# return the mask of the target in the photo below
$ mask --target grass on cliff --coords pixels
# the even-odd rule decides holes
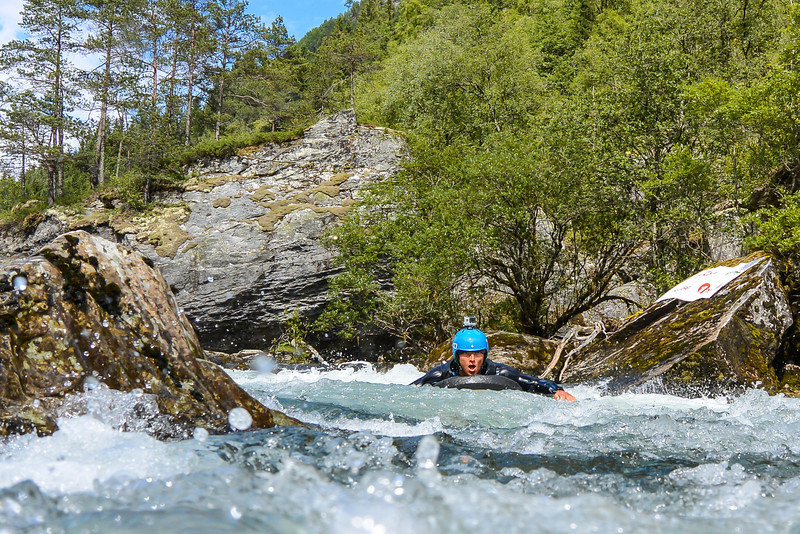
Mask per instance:
[[[244,132],[228,136],[218,140],[209,139],[200,141],[195,145],[184,150],[179,159],[180,165],[188,165],[206,159],[219,159],[233,156],[240,150],[244,148],[268,144],[280,144],[302,138],[304,129],[299,129],[292,131],[264,132]]]
[[[74,207],[80,210],[90,201],[106,198],[123,200],[128,209],[138,212],[146,210],[149,204],[145,199],[145,190],[148,186],[151,193],[168,190],[180,189],[182,183],[189,178],[182,167],[207,159],[220,159],[232,156],[249,147],[256,147],[268,144],[283,144],[303,137],[304,127],[291,131],[248,131],[229,135],[218,140],[205,139],[166,158],[157,169],[147,172],[141,169],[130,169],[118,176],[113,176],[113,163],[109,163],[107,181],[99,190],[93,190],[90,185],[90,176],[86,169],[75,165],[71,158],[66,169],[64,192],[56,201],[57,205]],[[38,223],[42,221],[47,208],[47,177],[42,169],[36,168],[27,173],[24,185],[15,177],[0,174],[0,227],[21,226],[27,231],[33,231]]]

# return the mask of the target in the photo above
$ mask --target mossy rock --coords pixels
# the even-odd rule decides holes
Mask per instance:
[[[218,177],[208,178],[193,178],[185,182],[183,186],[184,191],[195,191],[209,193],[215,188],[224,185],[229,182],[241,180],[241,177],[237,175],[223,175]]]
[[[332,177],[322,183],[320,187],[330,186],[337,187],[344,183],[355,174],[351,172],[342,172],[333,175]]]
[[[213,207],[216,208],[228,208],[231,204],[232,201],[230,197],[223,197],[216,199],[213,203]]]
[[[190,237],[188,233],[181,228],[182,224],[188,220],[190,211],[185,205],[158,207],[146,214],[136,218],[135,222],[141,229],[137,239],[145,241],[154,246],[157,254],[162,257],[174,258],[180,246],[184,244]]]
[[[271,185],[264,185],[255,190],[251,195],[251,199],[255,202],[260,202],[265,199],[274,200],[275,196],[271,189]]]
[[[789,364],[784,367],[784,373],[780,385],[779,392],[791,397],[800,397],[800,366],[792,364]]]
[[[773,366],[783,334],[792,322],[786,296],[780,284],[773,260],[765,259],[723,287],[711,298],[686,302],[674,299],[657,302],[632,319],[612,335],[585,348],[563,372],[569,382],[606,381],[607,392],[617,393],[636,388],[690,397],[739,393],[750,387],[759,387],[776,394],[780,385]],[[755,259],[748,257],[727,264],[733,266]]]
[[[213,432],[224,432],[228,427],[227,414],[234,407],[243,407],[253,416],[254,428],[269,428],[279,421],[289,421],[283,415],[267,409],[241,389],[224,371],[212,363],[201,360],[203,352],[193,326],[181,312],[164,278],[139,254],[81,230],[62,235],[42,250],[38,256],[13,258],[0,266],[0,419],[0,433],[38,432],[49,433],[55,429],[53,407],[68,395],[82,393],[86,377],[92,377],[111,389],[123,391],[141,390],[156,401],[160,415],[172,422],[169,428],[157,430],[159,438],[186,437],[199,425]],[[12,280],[17,276],[26,276],[27,283],[24,289],[15,288]]]
[[[313,204],[303,203],[298,203],[292,200],[280,200],[268,204],[269,211],[264,215],[255,219],[264,231],[273,231],[278,224],[288,215],[293,212],[299,210],[312,208]]]

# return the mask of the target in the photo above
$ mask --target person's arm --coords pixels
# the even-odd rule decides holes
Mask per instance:
[[[525,391],[542,394],[551,395],[557,400],[565,400],[569,402],[576,401],[575,397],[567,392],[560,386],[552,381],[524,374],[509,366],[500,363],[496,364],[496,374],[504,376],[517,382]]]
[[[445,363],[434,368],[421,377],[411,383],[410,385],[426,385],[438,382],[450,376],[449,369],[449,364]]]

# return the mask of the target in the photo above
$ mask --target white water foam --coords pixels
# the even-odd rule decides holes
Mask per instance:
[[[5,488],[26,480],[31,480],[42,490],[54,493],[66,493],[92,490],[96,482],[103,482],[113,478],[122,479],[164,478],[191,471],[198,464],[192,455],[176,455],[172,446],[141,433],[118,431],[90,416],[83,416],[71,419],[63,418],[58,419],[59,430],[50,436],[38,438],[31,434],[9,439],[3,446],[0,455],[0,488]]]

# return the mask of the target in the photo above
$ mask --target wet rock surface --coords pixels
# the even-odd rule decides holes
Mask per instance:
[[[662,300],[650,306],[607,338],[589,345],[566,366],[561,375],[565,381],[573,383],[607,381],[606,390],[612,394],[631,390],[664,393],[690,397],[738,393],[749,387],[758,387],[775,394],[782,386],[773,366],[783,335],[792,323],[792,315],[773,260],[765,258],[708,298],[687,302],[675,299]],[[730,262],[731,266],[756,259],[758,255]]]
[[[197,359],[204,354],[192,325],[179,308],[163,277],[138,253],[82,231],[63,234],[35,256],[19,257],[0,264],[0,423],[0,435],[31,432],[46,434],[56,430],[56,416],[65,413],[65,398],[99,388],[133,393],[142,400],[136,410],[144,420],[149,415],[159,420],[143,428],[162,438],[190,436],[196,426],[216,434],[229,429],[228,413],[237,408],[243,408],[252,416],[252,428],[268,428],[278,424],[290,424],[295,421],[258,403],[215,364]],[[76,413],[74,399],[67,412]],[[157,407],[157,412],[147,409],[148,402]]]

